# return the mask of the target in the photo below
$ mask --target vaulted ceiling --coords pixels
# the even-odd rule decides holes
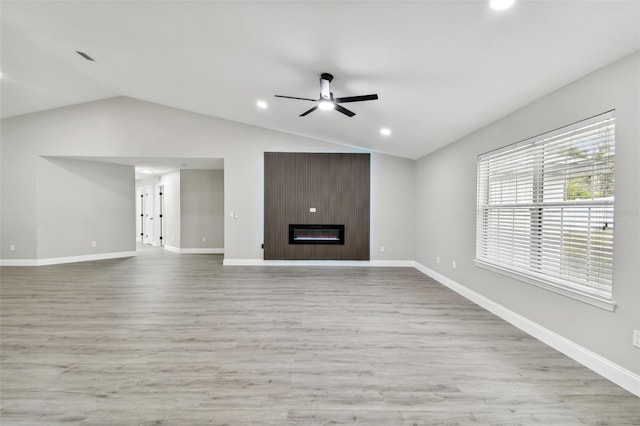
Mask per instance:
[[[1,1],[1,114],[7,117],[116,96],[126,96],[257,126],[417,159],[579,78],[640,48],[640,1],[520,1],[511,9],[499,13],[489,8],[487,1],[191,1]],[[275,98],[274,94],[318,98],[320,89],[318,79],[323,71],[335,75],[331,88],[337,97],[377,93],[380,100],[347,105],[357,115],[349,118],[335,111],[317,111],[305,117],[297,116],[314,105],[308,102]],[[268,102],[267,110],[255,107],[258,99]],[[378,133],[383,126],[392,129],[389,137]],[[94,62],[83,59],[76,50],[92,56]]]

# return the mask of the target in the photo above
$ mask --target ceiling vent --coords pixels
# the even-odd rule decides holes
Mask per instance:
[[[83,57],[85,59],[89,61],[91,61],[95,62],[95,60],[89,56],[89,55],[85,53],[80,51],[76,51],[76,53]]]

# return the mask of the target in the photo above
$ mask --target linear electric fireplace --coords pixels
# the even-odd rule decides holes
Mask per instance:
[[[289,244],[325,244],[344,245],[344,225],[325,225],[303,224],[289,224]]]

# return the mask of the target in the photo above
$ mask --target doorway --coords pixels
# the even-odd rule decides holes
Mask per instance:
[[[136,222],[136,240],[144,244],[163,247],[164,245],[166,227],[164,217],[164,201],[165,189],[164,185],[145,185],[136,189],[136,216],[138,219]]]
[[[176,159],[139,159],[140,165],[135,166],[136,239],[139,249],[147,250],[155,247],[182,254],[222,254],[224,249],[224,159],[183,159],[178,164]]]

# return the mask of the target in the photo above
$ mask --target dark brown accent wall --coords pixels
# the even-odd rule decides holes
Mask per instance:
[[[370,196],[370,154],[332,153],[292,153],[266,152],[264,159],[265,186],[264,195],[264,260],[369,260]],[[345,245],[290,245],[288,239],[288,224],[345,224]],[[309,212],[310,208],[317,208],[315,213]]]

